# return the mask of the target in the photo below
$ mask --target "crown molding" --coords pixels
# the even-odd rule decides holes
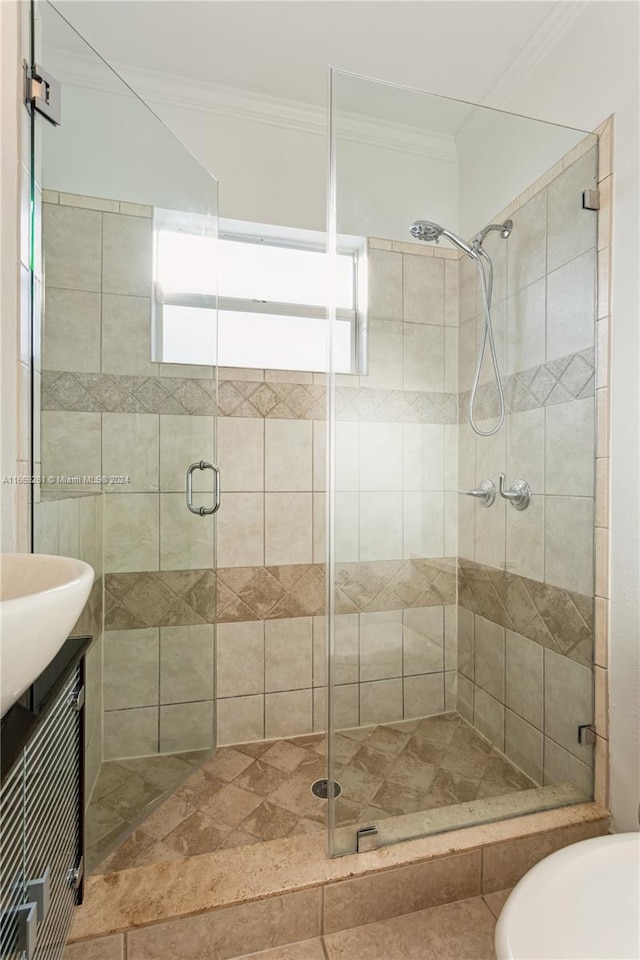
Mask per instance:
[[[61,83],[119,95],[131,96],[132,92],[153,108],[168,106],[246,122],[264,124],[318,137],[326,137],[328,130],[327,110],[323,107],[190,79],[115,62],[111,71],[103,61],[91,56],[50,48],[47,54],[48,68]],[[339,136],[345,140],[449,162],[459,162],[454,137],[434,131],[423,131],[416,127],[344,111],[337,121],[336,128]]]
[[[589,0],[558,0],[554,7],[526,44],[520,51],[498,81],[491,89],[483,101],[484,105],[498,109],[506,109],[509,102],[517,91],[523,87],[531,74],[545,58],[549,51],[589,4]]]
[[[113,69],[97,56],[50,48],[47,54],[48,68],[63,83],[118,95],[135,95],[155,109],[165,106],[285,129],[315,137],[326,137],[328,129],[327,111],[324,107],[197,80],[122,63],[113,63]],[[457,164],[473,147],[485,128],[489,116],[479,108],[453,137],[434,131],[424,131],[412,126],[350,113],[342,113],[336,124],[338,135],[348,141]],[[575,21],[590,0],[558,0],[552,10],[484,98],[480,106],[506,110],[510,101],[544,59],[548,51]]]
[[[487,115],[482,108],[488,108],[507,111],[509,104],[518,91],[524,87],[532,73],[544,60],[549,51],[565,33],[588,4],[589,0],[558,0],[554,7],[483,99],[479,107],[460,129],[455,137],[459,158],[464,157],[472,148],[485,127],[487,120]]]
[[[434,131],[424,131],[412,126],[384,120],[379,120],[352,113],[342,112],[336,123],[336,132],[341,139],[377,147],[458,164],[459,158],[454,136]]]

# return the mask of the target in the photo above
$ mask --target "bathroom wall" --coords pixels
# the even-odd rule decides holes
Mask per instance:
[[[2,479],[30,476],[30,411],[29,272],[30,154],[28,132],[29,118],[20,96],[23,83],[23,60],[29,53],[28,5],[9,1],[0,5],[0,52],[3,80],[0,91],[2,142],[2,162],[0,181],[2,196],[0,284],[0,351],[2,394],[0,409],[0,426],[2,441],[0,448]],[[30,485],[7,480],[1,487],[0,535],[2,551],[30,551]]]
[[[588,795],[592,785],[593,749],[577,744],[577,726],[592,723],[594,551],[596,213],[582,209],[582,192],[597,185],[597,150],[589,138],[547,174],[496,219],[512,216],[514,230],[506,243],[495,233],[486,244],[495,264],[493,320],[500,368],[505,372],[506,424],[493,438],[476,437],[466,421],[460,424],[460,484],[465,488],[505,472],[508,484],[524,477],[534,493],[528,510],[519,512],[498,497],[490,510],[463,498],[460,503],[459,642],[458,708],[462,714],[535,781],[547,784],[571,778]],[[470,385],[482,335],[482,301],[471,260],[460,261],[460,366],[461,414],[468,409]],[[484,362],[476,412],[481,430],[496,424],[497,400],[489,362]]]
[[[611,632],[610,651],[602,654],[612,669],[612,723],[617,745],[613,762],[613,808],[618,828],[634,829],[637,824],[638,790],[638,698],[637,589],[638,555],[636,539],[638,504],[636,423],[638,410],[637,287],[638,233],[638,87],[631,79],[638,74],[638,11],[634,4],[618,4],[614,18],[608,4],[588,4],[579,10],[569,31],[560,31],[536,58],[507,85],[492,93],[489,104],[589,130],[615,111],[617,188],[611,204],[615,211],[615,270],[611,279],[616,319],[611,331],[614,372],[611,378],[611,402],[626,414],[616,418],[611,439],[612,495],[618,505],[612,519],[611,598],[599,606],[605,639]],[[19,421],[23,430],[29,416],[19,418],[15,362],[20,360],[19,336],[26,331],[17,308],[20,293],[13,264],[20,260],[20,218],[16,200],[21,158],[19,132],[15,111],[26,49],[19,46],[18,14],[28,12],[27,5],[5,0],[0,6],[2,70],[2,124],[3,154],[11,161],[2,167],[3,238],[2,287],[2,432],[3,476],[17,473],[18,453]],[[325,160],[320,137],[293,136],[276,150],[270,130],[267,126],[258,156],[270,149],[276,154],[274,169],[283,168],[283,187],[277,196],[295,207],[310,195],[306,188],[291,194],[286,158],[295,157],[317,185],[324,181]],[[2,489],[2,549],[27,548],[28,511],[18,504],[19,489]],[[473,98],[478,78],[461,79],[457,96]],[[207,127],[198,112],[188,110],[196,138]],[[322,218],[322,191],[318,191],[308,223]],[[303,139],[312,143],[313,150],[303,152]],[[426,77],[424,84],[439,88]],[[28,202],[22,209],[27,220]]]
[[[213,624],[217,617],[217,741],[223,743],[304,733],[325,728],[324,563],[326,425],[324,376],[310,373],[221,369],[218,393],[217,456],[223,479],[223,506],[217,520],[217,578],[213,572],[213,528],[185,511],[183,489],[185,464],[214,455],[214,382],[211,368],[160,366],[149,362],[150,210],[145,207],[47,191],[43,208],[47,271],[43,398],[43,454],[46,474],[129,475],[131,483],[104,487],[105,613],[104,678],[104,758],[206,748],[213,728]],[[449,250],[373,240],[369,251],[370,313],[368,373],[340,379],[337,558],[341,565],[337,682],[338,720],[343,726],[441,712],[455,697],[455,446],[457,434],[457,263]]]
[[[559,500],[566,507],[553,458],[571,438],[571,462],[593,465],[593,450],[576,445],[580,436],[593,435],[593,348],[575,342],[571,357],[552,346],[555,330],[539,322],[548,286],[548,316],[553,314],[553,284],[590,259],[588,251],[548,268],[547,193],[594,174],[593,153],[566,163],[566,171],[517,207],[511,245],[524,244],[542,276],[521,274],[524,259],[495,236],[487,242],[496,262],[494,313],[501,366],[510,377],[508,426],[489,442],[471,436],[467,423],[458,423],[458,362],[462,406],[465,407],[480,326],[478,291],[466,261],[436,247],[373,239],[369,245],[369,367],[360,377],[340,377],[336,428],[336,559],[338,564],[335,718],[339,727],[410,718],[453,708],[455,702],[455,557],[460,509],[458,709],[537,781],[542,779],[541,737],[554,730],[545,743],[547,781],[571,776],[586,782],[588,750],[571,748],[577,723],[589,721],[585,699],[591,616],[586,601],[593,591],[571,554],[563,567],[553,536],[557,520],[544,530],[543,515]],[[104,758],[208,747],[214,718],[213,626],[218,585],[217,703],[218,743],[274,737],[325,729],[324,554],[325,396],[322,375],[270,371],[220,370],[218,457],[223,472],[224,507],[219,516],[217,578],[213,574],[213,532],[189,525],[182,494],[184,463],[213,454],[213,370],[171,367],[168,371],[149,361],[150,208],[47,192],[44,205],[47,258],[43,407],[45,473],[129,473],[133,483],[105,491],[106,650],[104,651]],[[483,571],[506,567],[520,585],[546,583],[545,599],[564,603],[562,624],[546,613],[521,622],[507,603],[505,616],[476,587]],[[534,503],[524,515],[498,501],[490,512],[457,495],[456,446],[460,435],[460,486],[471,487],[503,465],[511,482],[514,470],[525,475],[534,489]],[[586,711],[554,728],[553,678],[574,688],[575,711]],[[521,696],[523,676],[537,676],[540,689],[544,664],[547,689],[528,698]],[[495,410],[485,364],[480,413],[486,419]],[[594,489],[573,488],[572,509],[582,508]],[[83,268],[81,254],[99,258],[92,274]],[[572,615],[571,649],[566,651],[568,610]],[[505,574],[500,590],[509,591],[514,581]],[[539,377],[548,393],[536,398]]]
[[[149,362],[150,209],[47,192],[44,236],[63,263],[48,260],[43,408],[45,472],[73,472],[130,474],[131,484],[105,489],[106,630],[104,660],[105,758],[206,747],[213,724],[213,628],[217,585],[217,735],[219,744],[324,730],[326,701],[324,625],[325,390],[321,374],[221,369],[218,404],[218,458],[223,476],[224,504],[218,519],[217,579],[213,574],[213,534],[185,511],[182,490],[184,464],[213,454],[215,404],[211,369],[161,368]],[[336,554],[338,582],[335,676],[338,727],[397,720],[452,709],[455,702],[455,560],[461,511],[458,705],[465,716],[530,774],[540,774],[524,743],[543,727],[534,707],[524,717],[517,686],[523,662],[552,665],[557,656],[573,684],[589,639],[588,587],[571,561],[566,574],[554,573],[553,538],[547,542],[551,566],[544,580],[543,498],[564,496],[550,472],[554,453],[564,442],[551,433],[557,412],[567,414],[572,440],[591,403],[587,395],[558,404],[514,406],[517,378],[539,354],[540,287],[547,275],[520,288],[520,259],[508,271],[504,241],[488,241],[496,260],[495,315],[502,367],[512,376],[508,425],[494,441],[475,440],[458,416],[458,321],[460,317],[460,383],[463,406],[473,361],[468,355],[480,332],[477,292],[466,262],[443,248],[370,240],[368,373],[339,379],[336,433]],[[472,585],[479,571],[505,566],[523,582],[546,582],[574,605],[574,663],[558,655],[561,629],[550,622],[506,626]],[[509,479],[518,468],[533,484],[534,503],[514,520],[527,523],[525,539],[500,500],[489,512],[457,494],[456,452],[460,434],[460,486],[469,487],[497,471],[497,458],[530,456],[528,462],[503,460]],[[65,270],[93,246],[100,265],[84,291]],[[550,444],[544,483],[530,469],[539,469],[546,417]],[[514,239],[525,235],[530,208],[525,205],[514,214]],[[546,653],[538,641],[546,629],[553,638]],[[485,416],[492,408],[487,386],[481,396]],[[573,361],[590,371],[584,348]],[[582,168],[571,165],[566,175],[583,177]],[[514,309],[513,329],[505,324]]]
[[[446,684],[452,698],[455,631],[454,578],[445,559],[445,483],[445,447],[455,442],[455,384],[445,382],[445,356],[449,357],[449,378],[455,379],[455,310],[447,315],[451,326],[445,327],[445,281],[450,298],[456,296],[456,264],[445,257],[433,258],[433,248],[406,245],[398,251],[387,241],[371,241],[369,253],[369,371],[363,376],[341,376],[336,427],[336,559],[340,569],[340,593],[337,603],[335,675],[336,720],[343,727],[442,711]],[[308,373],[220,369],[218,451],[225,495],[218,522],[218,615],[217,644],[218,744],[326,729],[325,563],[326,432],[324,375]],[[448,640],[445,674],[445,621]],[[421,369],[426,360],[430,378]]]
[[[132,69],[130,65],[118,65],[122,75],[198,159],[224,186],[220,198],[220,215],[229,218],[324,231],[326,223],[326,109],[285,99],[258,96],[205,83],[194,84],[172,75]],[[77,50],[48,49],[49,68],[65,86],[67,118],[63,144],[48,141],[48,182],[65,191],[149,202],[172,209],[199,209],[193,202],[192,164],[184,178],[185,160],[182,150],[168,157],[166,131],[141,117],[139,104],[132,98],[123,97],[122,84],[77,45]],[[351,113],[346,117],[348,166],[357,173],[353,209],[376,209],[376,227],[381,236],[403,238],[417,206],[432,209],[432,215],[456,226],[458,219],[458,166],[453,135],[425,132],[412,124],[390,123],[378,115],[375,102],[357,116]],[[114,148],[107,131],[127,129],[127,138],[139,146],[120,163],[114,163]],[[148,170],[147,151],[162,152],[162,168]],[[395,196],[379,194],[378,182],[396,182]],[[435,198],[429,186],[436,181],[440,185]],[[344,233],[356,232],[347,221],[343,226]],[[179,193],[188,188],[189,204]]]
[[[164,378],[150,361],[151,207],[46,191],[43,212],[46,278],[42,430],[43,468],[46,474],[125,477],[126,482],[103,485],[104,562],[106,593],[103,692],[104,718],[104,759],[210,747],[213,742],[213,617],[198,615],[185,621],[177,614],[178,598],[159,600],[150,581],[160,568],[178,581],[197,569],[197,580],[213,567],[213,522],[189,514],[184,503],[184,470],[191,461],[213,458],[215,389],[212,368],[169,367]],[[67,484],[68,489],[96,488],[94,484]],[[208,607],[213,611],[216,593],[212,587]],[[208,415],[190,416],[196,406]],[[197,381],[181,375],[198,373]],[[135,614],[136,602],[145,610]],[[125,611],[125,597],[133,608]]]
[[[30,57],[29,4],[8,2],[0,6],[2,73],[2,263],[1,291],[2,421],[2,507],[0,526],[3,551],[31,551],[31,519],[32,499],[37,528],[34,532],[36,552],[67,553],[90,562],[96,571],[96,579],[87,605],[74,629],[74,633],[92,633],[98,638],[87,657],[86,676],[91,695],[87,698],[86,719],[85,786],[89,798],[102,754],[101,732],[100,633],[102,593],[99,501],[93,498],[82,501],[67,499],[58,503],[41,503],[39,483],[15,483],[14,477],[40,476],[38,418],[34,437],[35,463],[31,464],[31,383],[37,400],[40,387],[41,344],[37,329],[35,339],[31,340],[30,257],[31,204],[30,199],[30,118],[19,94],[23,81],[23,62]],[[37,233],[33,265],[36,308],[41,304],[42,260],[38,251]],[[36,200],[40,199],[40,156],[36,153]],[[36,209],[35,227],[40,228]]]
[[[606,658],[610,680],[611,806],[615,830],[637,830],[640,774],[640,662],[638,590],[640,563],[637,535],[640,513],[637,424],[640,413],[640,397],[637,386],[640,375],[640,295],[637,266],[640,256],[640,185],[637,174],[640,163],[639,11],[637,4],[618,4],[613,18],[610,5],[590,3],[578,9],[570,28],[557,36],[555,43],[547,43],[529,71],[523,71],[507,89],[490,98],[490,104],[525,115],[539,116],[556,123],[569,123],[584,129],[595,129],[605,117],[615,118],[615,144],[610,122],[603,132],[606,167],[600,164],[599,174],[606,179],[614,170],[615,183],[607,216],[611,243],[602,259],[603,277],[600,287],[610,346],[610,372],[600,393],[602,448],[611,465],[610,487],[602,504],[610,520],[610,559],[603,561],[601,573],[607,594],[597,604],[602,659]],[[600,756],[606,759],[603,739],[599,740]],[[604,717],[609,709],[602,697]]]

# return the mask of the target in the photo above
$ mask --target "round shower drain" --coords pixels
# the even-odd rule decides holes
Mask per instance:
[[[328,799],[328,778],[323,778],[314,782],[311,786],[311,792],[317,797],[321,799]],[[334,781],[333,784],[333,793],[335,799],[340,796],[342,792],[342,787],[338,782]]]

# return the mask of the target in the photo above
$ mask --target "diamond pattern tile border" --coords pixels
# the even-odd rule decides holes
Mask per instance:
[[[217,386],[213,379],[166,377],[142,377],[95,373],[82,373],[44,370],[42,389],[42,409],[64,411],[142,413],[235,417],[325,420],[326,414],[326,391],[324,386],[297,383],[221,380]],[[454,424],[467,416],[469,392],[460,394],[377,389],[339,386],[336,390],[336,417],[342,421],[407,422]],[[593,348],[511,375],[503,381],[508,412],[518,412],[593,396],[595,389],[595,360]],[[495,385],[483,384],[478,391],[478,416],[483,419],[497,415],[498,399]]]
[[[460,605],[468,610],[572,659],[591,665],[593,661],[594,602],[592,597],[576,593],[551,585],[512,574],[505,571],[460,558],[458,570],[459,591],[458,600]]]
[[[325,565],[310,564],[266,567],[234,567],[211,570],[194,570],[118,573],[107,574],[105,580],[105,626],[107,630],[139,629],[152,626],[172,626],[220,622],[233,622],[314,616],[324,614],[326,601]],[[342,613],[388,610],[456,603],[456,561],[450,558],[438,558],[341,564],[337,566],[336,611]]]
[[[438,558],[337,564],[336,569],[336,612],[341,614],[393,610],[415,607],[447,605],[456,603],[481,616],[567,656],[585,663],[592,663],[593,623],[593,598],[461,558]],[[233,622],[316,616],[325,613],[325,569],[322,564],[269,567],[239,567],[201,570],[106,574],[105,583],[105,624],[107,631],[150,627]]]
[[[507,413],[514,413],[590,397],[595,395],[595,351],[591,348],[584,351],[566,356],[550,362],[512,375],[503,380],[503,384]],[[476,416],[481,420],[499,415],[499,403],[496,387],[491,383],[480,386],[477,396]],[[468,414],[470,392],[460,394],[460,417],[463,422]]]
[[[158,377],[140,377],[110,374],[43,371],[42,409],[58,411],[195,415],[253,418],[324,420],[326,416],[326,390],[324,386],[294,383],[222,380],[217,385],[213,379]],[[456,423],[458,418],[457,394],[446,393],[338,387],[336,393],[337,416],[339,420],[386,422]]]

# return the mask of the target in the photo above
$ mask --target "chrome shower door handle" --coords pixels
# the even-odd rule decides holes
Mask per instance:
[[[217,465],[209,462],[201,460],[193,463],[186,469],[186,504],[190,512],[200,516],[204,516],[214,514],[218,511],[221,501],[221,494],[220,471]],[[206,470],[210,469],[214,475],[214,500],[211,507],[206,507],[202,506],[198,507],[193,504],[193,474],[196,469],[201,470]]]
[[[520,479],[514,482],[510,488],[505,487],[506,479],[505,473],[501,473],[499,477],[499,492],[501,497],[509,501],[514,508],[520,511],[527,509],[530,503],[531,497],[531,489],[527,481]]]
[[[495,500],[496,493],[494,484],[490,479],[486,479],[481,483],[479,488],[470,490],[464,490],[458,491],[462,494],[480,500],[482,506],[487,508],[491,507]]]

